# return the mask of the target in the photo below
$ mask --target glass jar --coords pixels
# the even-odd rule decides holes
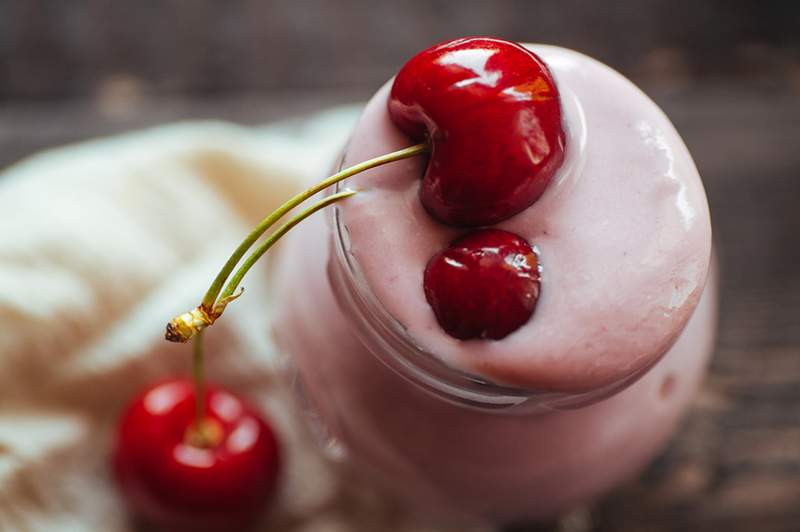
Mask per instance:
[[[716,286],[713,268],[701,301],[677,342],[655,365],[612,386],[579,394],[558,394],[500,386],[444,365],[435,356],[422,350],[382,306],[362,277],[357,260],[349,251],[348,231],[335,207],[326,216],[313,217],[287,237],[277,268],[275,288],[280,304],[274,330],[280,348],[288,355],[291,377],[309,415],[309,420],[329,453],[358,471],[370,482],[406,500],[417,509],[500,522],[550,516],[594,498],[637,473],[666,444],[702,379],[713,345],[716,323]]]

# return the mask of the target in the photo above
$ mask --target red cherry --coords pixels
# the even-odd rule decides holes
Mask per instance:
[[[420,192],[421,201],[431,215],[445,223],[460,226],[491,225],[523,210],[539,198],[563,161],[566,142],[558,90],[548,69],[538,56],[517,44],[493,38],[472,37],[454,40],[430,48],[413,57],[398,73],[391,90],[388,109],[392,121],[416,143],[429,139],[432,151]]]
[[[210,386],[206,392],[206,422],[201,426],[206,445],[192,443],[195,412],[194,386],[191,380],[180,379],[162,383],[148,389],[134,400],[122,417],[113,458],[113,463],[119,487],[133,512],[168,530],[217,531],[241,529],[254,523],[275,490],[279,461],[277,441],[272,430],[251,408],[229,392]]]
[[[501,339],[525,324],[534,312],[540,293],[540,278],[537,255],[524,239],[512,233],[496,229],[484,229],[469,234],[457,240],[430,260],[425,270],[424,285],[426,297],[443,329],[453,337],[461,339],[482,338]]]

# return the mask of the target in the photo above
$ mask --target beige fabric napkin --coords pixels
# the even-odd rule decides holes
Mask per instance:
[[[217,269],[250,227],[308,180],[322,177],[345,140],[359,109],[347,106],[307,119],[252,130],[222,123],[190,123],[171,125],[44,152],[5,170],[0,179],[0,531],[122,531],[134,529],[110,482],[107,461],[113,423],[132,394],[161,376],[188,372],[189,348],[162,341],[163,325],[169,318],[196,305]],[[231,387],[260,405],[281,431],[285,461],[280,493],[264,524],[264,530],[426,530],[430,529],[346,475],[320,455],[274,375],[275,350],[268,335],[270,311],[279,303],[269,295],[269,265],[261,264],[244,281],[248,291],[207,334],[208,371],[210,378]]]

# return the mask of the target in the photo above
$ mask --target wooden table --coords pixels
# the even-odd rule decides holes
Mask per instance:
[[[671,446],[639,479],[592,508],[572,513],[557,523],[513,527],[514,531],[722,531],[797,532],[800,528],[800,96],[796,93],[697,85],[654,95],[683,135],[704,178],[711,205],[722,269],[719,341],[710,374],[689,415]],[[45,147],[180,119],[217,118],[253,124],[319,109],[331,104],[367,97],[365,92],[266,94],[206,100],[143,99],[122,81],[97,100],[69,103],[7,103],[0,107],[0,166]]]

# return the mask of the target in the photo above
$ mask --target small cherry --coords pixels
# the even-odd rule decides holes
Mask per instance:
[[[204,390],[203,415],[198,424],[195,382],[187,378],[163,382],[151,387],[135,398],[121,419],[112,461],[118,485],[132,511],[165,530],[174,531],[225,531],[246,529],[255,522],[275,490],[279,461],[278,445],[273,431],[253,409],[233,394],[214,386]]]
[[[501,339],[525,324],[534,312],[540,293],[540,277],[537,255],[528,243],[521,237],[510,232],[497,229],[481,229],[456,240],[430,260],[424,273],[424,288],[426,297],[441,327],[453,337],[463,340],[477,338]]]
[[[544,62],[536,55],[518,44],[493,38],[471,37],[446,42],[423,51],[408,61],[395,78],[388,103],[389,114],[394,124],[415,142],[428,142],[432,149],[420,191],[421,201],[430,214],[445,224],[459,226],[481,226],[494,224],[523,210],[539,198],[563,161],[566,143],[558,89]]]

